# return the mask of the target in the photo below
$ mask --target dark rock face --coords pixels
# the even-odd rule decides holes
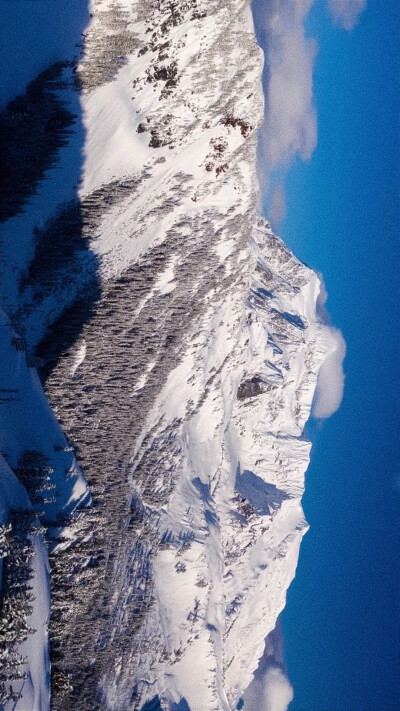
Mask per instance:
[[[259,395],[267,392],[273,387],[271,383],[266,380],[264,376],[255,375],[245,380],[240,383],[237,393],[237,398],[240,400],[244,400],[255,397]]]

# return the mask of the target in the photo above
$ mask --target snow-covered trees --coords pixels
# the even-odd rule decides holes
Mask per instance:
[[[8,522],[0,526],[0,568],[1,576],[0,599],[0,705],[19,696],[12,686],[12,682],[25,677],[24,665],[25,661],[19,650],[20,646],[34,630],[29,623],[33,599],[31,581],[33,576],[32,559],[34,552],[33,540],[35,536],[43,534],[46,530],[39,525],[38,518],[43,512],[28,508],[14,508],[10,510]],[[56,488],[50,478],[53,471],[48,459],[41,451],[27,450],[22,455],[13,471],[26,490],[32,506],[39,507],[52,501],[51,492]]]
[[[52,482],[50,476],[53,472],[53,468],[49,466],[49,459],[42,452],[34,450],[27,450],[22,455],[14,471],[18,478],[25,488],[32,504],[43,504],[52,502],[55,499],[48,493],[52,491],[57,487]]]
[[[32,509],[11,509],[9,523],[0,526],[0,556],[2,564],[2,581],[0,599],[0,704],[17,697],[17,693],[13,690],[11,682],[25,677],[24,660],[18,650],[18,646],[27,639],[28,635],[34,632],[33,628],[29,625],[28,619],[32,611],[32,603],[33,599],[30,582],[33,576],[31,561],[33,554],[32,536],[39,535],[43,531],[37,523],[37,517]]]

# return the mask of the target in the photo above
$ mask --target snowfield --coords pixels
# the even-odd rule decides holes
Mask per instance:
[[[32,183],[17,210],[12,205],[2,225],[1,246],[4,269],[2,281],[2,383],[18,395],[1,404],[2,494],[0,523],[7,523],[11,508],[31,503],[13,471],[25,451],[42,451],[51,465],[56,494],[38,514],[48,531],[48,550],[39,536],[35,544],[33,633],[21,647],[27,661],[20,699],[5,706],[6,711],[48,711],[50,694],[48,622],[51,596],[52,709],[115,711],[150,709],[228,711],[239,708],[265,650],[265,639],[274,629],[296,569],[300,542],[308,527],[300,504],[311,444],[302,436],[315,393],[319,369],[334,347],[330,330],[318,317],[321,285],[317,275],[296,259],[259,215],[256,169],[257,128],[263,119],[262,54],[256,43],[248,0],[189,0],[167,3],[160,0],[92,0],[80,62],[57,65],[34,89],[45,98],[46,111],[57,111],[53,158],[43,151],[41,175],[32,170]],[[13,108],[22,123],[27,112]]]

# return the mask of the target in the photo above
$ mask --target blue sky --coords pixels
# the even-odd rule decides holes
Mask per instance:
[[[282,619],[288,672],[295,694],[290,711],[400,711],[400,446],[399,442],[400,386],[399,105],[399,46],[400,4],[393,0],[369,0],[356,23],[349,21],[347,30],[334,21],[327,0],[317,0],[301,22],[318,46],[306,41],[296,47],[296,58],[313,67],[311,97],[306,77],[299,75],[305,98],[297,116],[300,138],[305,136],[306,148],[291,137],[292,153],[279,162],[265,146],[263,169],[270,158],[265,214],[287,211],[283,220],[275,220],[275,229],[299,257],[323,274],[329,297],[327,305],[333,324],[341,329],[348,346],[344,366],[346,381],[342,405],[329,421],[309,426],[314,445],[303,504],[311,528],[302,545],[298,569]],[[298,20],[286,17],[286,26],[292,22],[291,38],[299,42]]]

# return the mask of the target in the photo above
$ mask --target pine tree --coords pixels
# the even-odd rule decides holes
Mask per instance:
[[[51,475],[54,471],[49,464],[49,458],[42,452],[35,450],[26,450],[20,458],[17,466],[14,470],[19,480],[24,486],[33,505],[40,504],[50,503],[54,501],[54,497],[47,494],[53,490],[57,487],[51,480]]]

